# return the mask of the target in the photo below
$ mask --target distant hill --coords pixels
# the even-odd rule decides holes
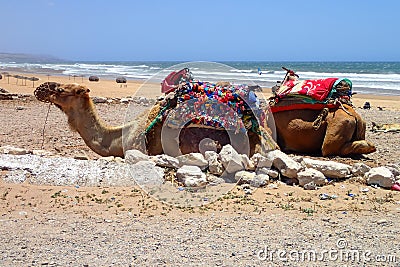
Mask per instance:
[[[63,62],[66,61],[49,55],[34,55],[30,54],[14,53],[1,53],[0,51],[0,62],[9,63],[7,62],[24,63],[54,63]]]

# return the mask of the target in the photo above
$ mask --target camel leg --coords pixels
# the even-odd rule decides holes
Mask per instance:
[[[338,109],[337,111],[328,115],[327,120],[327,126],[324,140],[322,146],[322,156],[337,155],[344,155],[343,152],[344,147],[346,147],[346,152],[350,152],[350,154],[353,154],[351,150],[352,139],[354,132],[356,129],[356,122],[355,118],[347,115],[342,110]]]
[[[376,147],[371,143],[365,140],[358,140],[360,141],[355,141],[347,143],[342,147],[341,151],[341,155],[361,154],[366,154],[371,153],[376,151]]]
[[[358,114],[356,114],[357,120],[354,116],[350,116],[340,109],[339,109],[334,113],[330,114],[327,120],[327,128],[322,148],[322,156],[335,155],[342,155],[342,156],[354,154],[368,154],[376,151],[375,145],[363,139],[365,138],[365,131],[366,127],[365,122],[362,121]]]

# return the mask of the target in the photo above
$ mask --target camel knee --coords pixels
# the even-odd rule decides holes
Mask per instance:
[[[376,149],[375,145],[365,140],[358,140],[360,141],[356,141],[349,143],[345,144],[341,150],[341,155],[364,154],[367,154],[372,153],[376,151]]]

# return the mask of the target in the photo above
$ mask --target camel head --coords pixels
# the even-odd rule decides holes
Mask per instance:
[[[65,112],[70,109],[81,105],[81,103],[86,102],[89,98],[89,94],[90,90],[86,86],[75,84],[62,84],[54,82],[45,82],[35,89],[34,94],[36,98],[40,101],[48,103],[49,102],[54,104],[58,107]]]

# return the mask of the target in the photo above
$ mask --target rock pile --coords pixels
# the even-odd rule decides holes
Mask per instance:
[[[28,180],[32,183],[58,185],[62,184],[91,185],[123,185],[130,186],[137,183],[141,185],[158,185],[165,182],[165,177],[172,174],[177,182],[186,187],[199,187],[224,183],[238,183],[245,186],[262,187],[276,180],[284,181],[289,184],[296,184],[306,189],[316,189],[330,182],[355,177],[361,178],[367,184],[389,189],[400,184],[400,164],[394,164],[372,168],[362,163],[357,163],[350,165],[327,160],[318,160],[306,157],[290,156],[278,150],[271,151],[264,155],[256,154],[249,158],[245,155],[241,155],[230,145],[225,145],[219,153],[212,151],[207,151],[203,154],[199,153],[192,153],[175,157],[165,155],[149,156],[137,150],[126,151],[125,159],[111,157],[101,158],[97,160],[81,160],[65,158],[50,158],[42,151],[29,151],[8,146],[0,147],[0,168],[8,171],[4,180],[14,182],[21,182]]]

